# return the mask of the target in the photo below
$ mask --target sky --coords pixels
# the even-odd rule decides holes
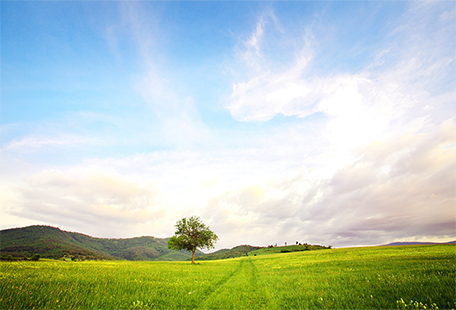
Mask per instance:
[[[1,1],[0,229],[37,225],[49,225],[102,238],[125,238],[149,235],[163,238],[173,236],[177,220],[196,215],[218,235],[217,250],[243,244],[262,246],[298,242],[342,247],[375,245],[398,241],[427,241],[444,242],[456,240],[456,4],[452,1],[116,1]]]

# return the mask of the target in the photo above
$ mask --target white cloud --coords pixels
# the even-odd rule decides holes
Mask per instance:
[[[233,235],[248,242],[252,240],[262,244],[281,243],[297,239],[302,242],[327,243],[337,246],[378,244],[388,242],[398,238],[408,239],[413,235],[416,239],[434,237],[448,240],[454,237],[454,224],[456,220],[454,211],[455,197],[454,192],[456,160],[455,136],[456,128],[453,120],[449,120],[426,134],[407,133],[397,139],[377,141],[351,152],[351,161],[339,168],[328,179],[314,179],[309,170],[301,170],[292,178],[276,179],[261,186],[257,185],[241,188],[235,192],[223,194],[209,201],[206,216],[212,215],[217,223],[222,223],[220,228],[228,238]],[[256,235],[251,232],[260,227],[268,231],[263,235]],[[237,226],[246,228],[238,232]]]
[[[258,143],[252,150],[223,150],[210,153],[197,151],[158,152],[133,156],[121,159],[89,159],[79,166],[41,171],[10,189],[9,205],[17,205],[14,209],[2,209],[3,213],[28,219],[33,218],[42,222],[103,237],[123,237],[139,235],[171,236],[176,221],[184,216],[199,215],[221,238],[217,248],[230,247],[243,243],[263,245],[296,241],[329,244],[336,246],[374,244],[391,241],[399,237],[451,238],[454,220],[454,183],[456,127],[451,119],[438,126],[428,127],[426,132],[409,131],[392,139],[378,140],[350,151],[346,163],[334,165],[330,173],[322,174],[326,166],[339,159],[330,157],[325,162],[315,161],[306,167],[308,161],[301,161],[307,148],[295,149],[293,154],[285,155],[291,151]],[[283,136],[272,137],[272,146],[283,141]],[[267,146],[268,157],[262,154],[261,145]]]
[[[152,183],[142,183],[130,178],[109,171],[95,170],[74,167],[69,169],[51,170],[45,170],[29,177],[21,183],[9,188],[10,194],[15,196],[14,201],[16,206],[12,209],[8,209],[6,213],[26,219],[34,219],[44,223],[63,225],[70,227],[84,227],[88,232],[98,235],[102,232],[122,236],[122,229],[126,230],[133,229],[137,224],[157,222],[166,215],[166,210],[158,204],[158,200],[160,195],[157,187]]]
[[[52,137],[42,136],[31,136],[23,138],[19,140],[14,140],[10,142],[3,146],[3,151],[24,153],[22,152],[31,152],[39,150],[46,147],[79,147],[82,145],[94,145],[102,143],[98,139],[90,137],[85,136],[69,135],[61,135]]]

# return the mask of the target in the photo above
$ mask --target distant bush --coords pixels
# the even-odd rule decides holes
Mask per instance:
[[[10,254],[11,255],[4,255],[0,256],[0,260],[3,261],[18,261],[27,260],[27,257],[18,256],[14,256]]]
[[[33,261],[38,261],[40,258],[41,257],[40,254],[37,253],[33,255],[31,259]]]

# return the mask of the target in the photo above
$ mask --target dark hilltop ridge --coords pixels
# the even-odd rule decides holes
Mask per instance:
[[[116,260],[167,261],[182,261],[191,258],[191,253],[186,251],[172,251],[168,249],[167,244],[169,238],[157,238],[150,236],[120,239],[95,238],[84,234],[64,231],[56,227],[36,225],[20,228],[0,230],[0,236],[1,240],[0,249],[2,259],[9,257],[14,259],[29,258],[36,254],[40,254],[41,259],[42,258],[81,260],[89,259],[94,260]],[[197,251],[197,255],[204,255],[201,251]]]

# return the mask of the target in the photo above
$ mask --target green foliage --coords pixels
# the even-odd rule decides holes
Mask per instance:
[[[41,257],[40,254],[36,253],[36,255],[35,253],[31,259],[33,261],[38,261],[40,258]]]
[[[81,261],[73,263],[63,261],[41,260],[37,263],[20,261],[0,263],[1,289],[0,303],[3,309],[245,309],[391,309],[399,308],[412,309],[454,309],[456,298],[454,294],[456,251],[455,245],[432,245],[428,246],[406,246],[332,249],[323,251],[303,251],[280,254],[262,255],[200,262],[192,267],[184,262]]]
[[[22,228],[2,230],[1,233],[2,241],[0,245],[1,249],[2,257],[9,255],[16,257],[30,257],[36,253],[40,254],[44,258],[82,260],[111,260],[115,259],[138,260],[185,260],[191,257],[191,253],[185,252],[181,252],[177,255],[169,255],[172,253],[167,247],[167,239],[156,238],[149,236],[125,239],[112,239],[94,238],[83,234],[63,231],[58,228],[47,226],[31,226]],[[202,251],[197,253],[201,255]]]
[[[176,223],[176,231],[174,236],[169,239],[168,244],[168,248],[175,250],[187,250],[193,252],[192,261],[192,265],[194,262],[194,257],[195,251],[199,248],[205,248],[209,249],[214,248],[214,242],[218,241],[218,236],[213,232],[203,223],[200,221],[199,217],[194,216],[189,218],[184,218]]]

